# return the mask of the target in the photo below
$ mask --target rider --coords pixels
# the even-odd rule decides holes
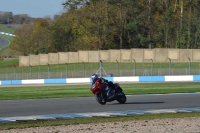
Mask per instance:
[[[99,82],[99,83],[106,83],[107,84],[107,86],[105,90],[106,90],[107,94],[108,97],[110,93],[109,92],[111,92],[112,89],[113,89],[113,87],[114,86],[113,83],[111,81],[109,81],[103,78],[99,78],[97,74],[92,74],[91,79],[92,79],[92,84],[91,84],[91,88],[90,89],[92,89],[92,87],[96,82]],[[110,90],[110,91],[109,91]]]

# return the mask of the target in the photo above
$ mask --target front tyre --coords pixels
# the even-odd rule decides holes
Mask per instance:
[[[105,99],[101,94],[102,93],[97,93],[99,94],[95,94],[95,98],[98,103],[102,105],[105,105],[106,104],[106,100]]]
[[[127,99],[126,100],[126,95],[122,92],[120,92],[120,94],[117,99],[118,102],[122,104],[124,104],[125,103]]]

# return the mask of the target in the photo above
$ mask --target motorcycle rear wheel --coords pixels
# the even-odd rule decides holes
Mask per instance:
[[[127,101],[126,96],[122,91],[121,93],[123,94],[121,96],[117,98],[117,101],[122,104],[126,103],[126,99]]]
[[[105,99],[101,94],[102,93],[97,93],[99,94],[95,94],[95,98],[98,103],[102,105],[105,105],[106,104],[106,100]]]

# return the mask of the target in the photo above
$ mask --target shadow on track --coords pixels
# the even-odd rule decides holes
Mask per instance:
[[[123,103],[126,104],[161,104],[165,102],[125,102],[127,103]],[[114,104],[109,104],[112,105],[123,105],[119,103],[112,103]]]

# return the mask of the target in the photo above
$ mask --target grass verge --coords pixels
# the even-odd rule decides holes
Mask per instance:
[[[50,126],[69,125],[87,124],[92,123],[99,123],[116,122],[135,121],[142,120],[146,120],[146,121],[150,120],[159,119],[173,118],[177,118],[196,117],[200,117],[200,112],[195,112],[191,113],[172,113],[154,114],[135,115],[120,116],[112,117],[101,117],[83,118],[65,119],[47,120],[28,121],[20,121],[12,123],[0,123],[0,130],[7,129],[25,128],[34,127],[41,127]]]
[[[19,62],[19,59],[11,59],[9,60],[0,60],[0,68],[7,68],[14,67],[14,65],[18,66]]]
[[[52,98],[56,98],[77,97],[86,97],[93,96],[93,95],[90,91],[90,85],[88,84],[86,85],[63,85],[43,86],[22,86],[14,87],[16,86],[11,87],[1,86],[0,89],[0,100],[7,100],[26,99],[35,99]],[[199,82],[193,82],[189,83],[150,83],[130,84],[121,84],[122,89],[123,87],[124,93],[127,95],[140,94],[157,94],[178,93],[199,92],[200,92],[200,86]]]

